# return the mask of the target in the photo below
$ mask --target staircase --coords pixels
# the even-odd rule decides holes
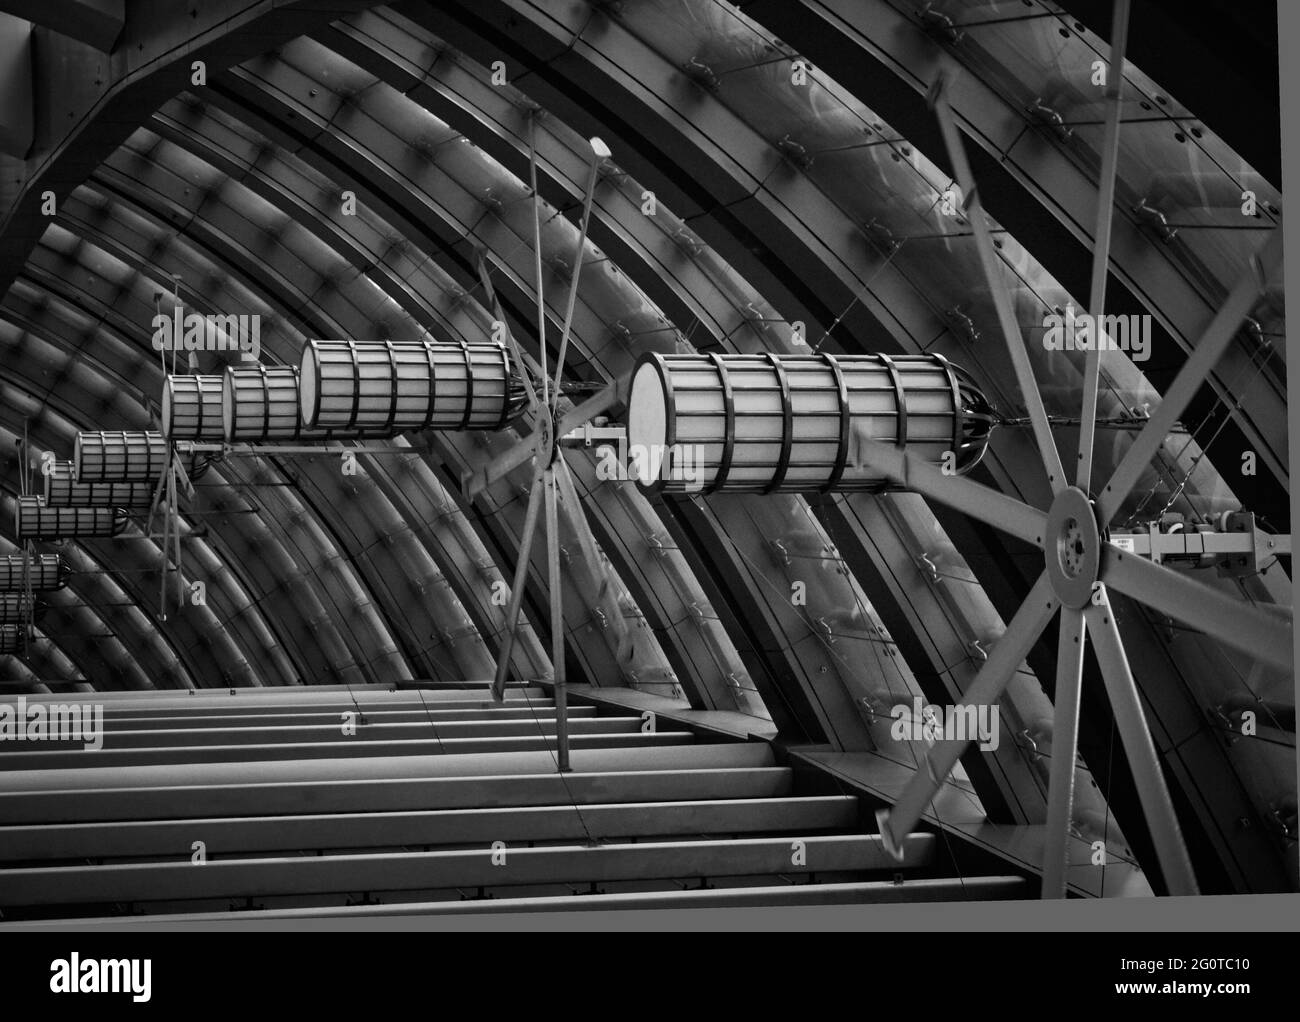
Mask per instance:
[[[912,834],[900,864],[884,851],[868,806],[824,777],[782,765],[768,743],[713,740],[680,728],[643,731],[643,718],[595,706],[570,707],[572,773],[554,770],[554,705],[541,689],[515,686],[499,705],[481,687],[369,692],[267,690],[124,698],[104,694],[104,748],[87,752],[80,742],[0,742],[0,906],[4,920],[211,913],[251,910],[280,915],[378,913],[827,904],[1027,897],[1033,893],[1022,876],[960,876],[935,833]],[[67,696],[28,697],[57,703]]]

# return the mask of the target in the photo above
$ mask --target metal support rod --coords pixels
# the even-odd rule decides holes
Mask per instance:
[[[541,202],[537,181],[536,119],[539,112],[535,109],[528,114],[529,178],[532,197],[531,205],[533,215],[535,279],[537,307],[537,329],[543,406],[550,407],[549,384],[545,330],[546,319],[544,302],[541,236]]]
[[[930,90],[929,98],[937,118],[956,181],[961,190],[964,209],[973,233],[977,252],[1027,411],[1052,492],[1057,493],[1066,488],[1067,482],[1024,339],[1015,315],[1002,274],[1006,270],[996,253],[954,115],[946,97],[946,80],[941,73]]]
[[[1083,663],[1083,647],[1087,624],[1080,610],[1063,607],[1060,623],[1051,751],[1046,833],[1043,857],[1043,876],[1041,894],[1043,899],[1064,898],[1066,893],[1068,862],[1068,844],[1072,813]]]
[[[529,496],[523,529],[520,540],[519,554],[505,621],[505,628],[496,668],[492,690],[493,698],[499,701],[503,700],[510,658],[513,648],[528,570],[532,543],[536,529],[541,498],[540,484],[542,472],[535,472]]]
[[[903,487],[938,501],[1035,546],[1042,548],[1046,517],[1043,512],[991,488],[959,476],[944,474],[941,469],[907,450],[875,440],[867,434],[863,426],[854,428],[854,444],[851,455],[855,467],[866,466],[900,483]]]
[[[1048,574],[1043,572],[1000,638],[994,643],[988,657],[965,693],[961,705],[978,707],[996,705],[1011,680],[1059,606],[1059,602],[1052,590]],[[906,785],[896,805],[890,810],[877,811],[877,820],[885,847],[901,861],[904,842],[970,742],[966,741],[940,741],[933,746]]]
[[[545,470],[542,484],[545,490],[545,512],[548,543],[548,579],[551,625],[553,678],[554,682],[553,698],[555,703],[557,747],[557,767],[560,772],[569,772],[569,750],[563,612],[559,552],[560,540],[557,515],[557,472],[553,465]]]
[[[577,539],[583,563],[588,566],[592,581],[607,618],[607,625],[615,634],[616,653],[620,664],[627,664],[633,656],[632,641],[609,571],[606,567],[587,519],[569,468],[565,460],[559,459],[556,464],[555,474],[561,500],[561,505]]]
[[[1096,500],[1100,524],[1104,527],[1111,522],[1198,389],[1231,343],[1246,316],[1250,313],[1281,265],[1283,236],[1281,230],[1274,229],[1263,247],[1250,261],[1250,267],[1237,282],[1162,398],[1143,431],[1139,433]]]
[[[1112,610],[1107,599],[1102,605],[1091,605],[1085,611],[1087,625],[1110,699],[1115,721],[1130,765],[1167,888],[1172,895],[1194,895],[1199,893],[1193,869],[1173,807]]]
[[[494,289],[483,252],[479,251],[476,256],[477,271],[493,316],[501,324],[506,336],[507,346],[519,369],[519,374],[527,395],[527,406],[529,410],[535,412],[540,402],[521,348],[514,337]]]
[[[1100,578],[1107,586],[1253,657],[1289,672],[1292,665],[1292,642],[1293,616],[1289,609],[1274,605],[1252,604],[1189,578],[1177,571],[1134,554],[1127,554],[1108,544],[1103,551]]]
[[[478,468],[466,473],[463,479],[463,491],[467,499],[473,500],[491,485],[531,459],[538,453],[538,442],[544,417],[550,413],[539,408],[536,426],[532,432],[522,438],[516,443]]]
[[[1130,0],[1115,0],[1113,7],[1110,65],[1107,78],[1105,122],[1101,155],[1102,160],[1098,190],[1098,202],[1088,310],[1099,324],[1104,313],[1110,249],[1122,106],[1123,70],[1128,31]],[[1090,491],[1100,367],[1100,334],[1094,330],[1096,341],[1086,352],[1076,485],[1086,493]]]
[[[593,152],[586,184],[580,221],[579,237],[572,268],[561,337],[557,354],[554,387],[555,396],[552,411],[557,410],[564,365],[571,329],[588,231],[590,215],[601,161],[609,152],[599,139],[592,139]]]
[[[607,411],[619,401],[620,391],[630,378],[630,372],[608,384],[560,417],[557,427],[557,433],[562,436]]]

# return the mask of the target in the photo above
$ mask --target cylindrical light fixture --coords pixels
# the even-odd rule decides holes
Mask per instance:
[[[853,432],[860,427],[873,439],[906,447],[930,461],[944,464],[947,452],[955,474],[967,472],[982,458],[993,423],[991,407],[969,375],[939,355],[742,355],[645,353],[638,362],[630,386],[627,419],[627,453],[630,472],[646,491],[676,493],[727,491],[743,492],[880,491],[890,483],[869,467],[855,468],[851,462]]]
[[[148,509],[152,504],[156,481],[136,482],[111,482],[85,483],[76,481],[73,461],[54,462],[49,472],[45,474],[45,507],[50,508],[87,507],[105,507],[139,511]]]
[[[27,594],[16,592],[0,593],[0,625],[20,625],[30,616],[33,620],[43,615],[47,605],[42,601],[32,599]]]
[[[15,535],[20,540],[32,539],[37,540],[110,537],[118,534],[126,527],[126,516],[114,508],[90,507],[46,508],[42,497],[24,496],[17,499],[15,514]]]
[[[0,625],[0,655],[21,653],[23,649],[23,628],[15,624]]]
[[[168,443],[161,433],[150,431],[94,431],[77,433],[74,447],[73,472],[78,483],[114,482],[156,482],[166,466]],[[183,464],[191,479],[197,479],[207,468],[208,458],[196,451],[184,456]]]
[[[228,366],[223,377],[222,409],[223,413],[223,436],[226,441],[309,440],[353,439],[365,435],[364,431],[353,429],[312,429],[304,426],[300,399],[299,366],[267,366],[255,364]]]
[[[66,584],[67,570],[58,554],[40,554],[32,556],[21,553],[0,556],[0,592],[20,592],[24,586],[24,569],[26,565],[32,591],[51,591],[63,588]]]
[[[168,375],[163,386],[161,417],[162,436],[167,439],[206,442],[221,442],[224,438],[222,422],[222,375]]]
[[[301,368],[302,413],[304,425],[313,428],[363,429],[371,436],[389,436],[412,430],[500,430],[524,409],[524,389],[511,370],[509,354],[503,346],[489,343],[448,343],[417,341],[356,342],[311,340],[303,349]]]

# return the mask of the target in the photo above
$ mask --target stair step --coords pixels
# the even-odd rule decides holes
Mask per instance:
[[[531,912],[758,907],[907,903],[1025,899],[1033,895],[1031,883],[1021,876],[980,876],[966,878],[906,879],[901,883],[890,881],[791,884],[684,890],[410,902],[352,906],[330,906],[261,910],[257,920],[335,919],[344,930],[350,918],[360,916],[367,921],[379,917]],[[216,928],[233,923],[230,911],[138,916],[113,920],[119,928],[168,924],[206,923]]]
[[[692,767],[684,770],[658,768],[603,771],[594,769],[562,776],[552,772],[474,776],[398,777],[377,785],[373,780],[329,779],[247,784],[216,782],[166,787],[101,788],[0,792],[0,819],[25,824],[45,824],[290,814],[348,813],[567,805],[573,801],[597,803],[774,798],[787,796],[792,790],[792,770],[773,766],[740,766],[716,769]]]
[[[504,849],[505,864],[497,864],[489,847],[475,850],[217,860],[198,867],[189,862],[0,869],[0,907],[9,909],[42,905],[364,893],[541,884],[654,880],[896,870],[926,866],[934,859],[935,835],[913,833],[904,843],[904,862],[896,862],[884,848],[879,835],[802,836],[804,862],[795,865],[791,838],[766,838]]]
[[[104,717],[103,726],[106,735],[121,731],[205,728],[241,728],[320,725],[336,727],[342,722],[342,712],[319,712],[313,708],[307,711],[232,715],[193,715]],[[464,720],[512,720],[555,719],[554,703],[538,702],[533,708],[493,705],[455,709],[436,708],[405,710],[369,709],[363,711],[366,719],[376,724],[444,722]],[[598,709],[593,706],[569,706],[567,712],[571,720],[597,717]]]
[[[109,771],[84,764],[98,762],[105,753],[83,754],[77,769],[15,770],[0,772],[0,799],[13,792],[190,785],[232,785],[317,780],[371,781],[405,777],[466,777],[555,772],[554,753],[538,750],[479,755],[371,756],[352,759],[297,757],[280,761],[213,763],[175,763],[162,766],[120,766]],[[575,748],[570,759],[574,772],[698,769],[771,766],[775,762],[771,749],[764,743],[734,743],[646,746],[635,748]]]
[[[249,726],[233,729],[222,727],[192,727],[180,732],[176,730],[113,730],[104,734],[102,751],[185,748],[243,745],[304,744],[332,744],[346,737],[348,743],[423,739],[433,741],[475,737],[555,735],[556,719],[553,715],[518,719],[476,718],[450,721],[399,723],[355,723],[355,735],[343,736],[344,720],[337,717],[328,724],[288,724],[277,726]],[[640,732],[643,723],[639,716],[580,716],[570,720],[570,734],[607,734]],[[0,742],[0,769],[4,768],[9,758],[22,752],[57,752],[85,753],[84,740],[43,740],[36,742]]]
[[[394,758],[500,753],[555,748],[555,738],[534,733],[528,735],[372,741],[358,737],[331,742],[209,746],[174,746],[158,748],[87,751],[11,752],[0,757],[0,768],[7,770],[63,770],[83,767],[90,755],[101,769],[166,764],[188,765],[199,764],[266,762],[307,758],[389,757]],[[689,745],[695,741],[692,733],[664,731],[652,733],[634,732],[615,734],[571,734],[572,749]]]
[[[281,687],[262,689],[238,689],[236,695],[214,692],[190,695],[153,693],[109,693],[47,694],[24,696],[28,708],[38,703],[89,706],[102,705],[105,718],[158,715],[233,715],[275,712],[341,712],[358,708],[422,710],[426,707],[448,709],[485,709],[498,706],[519,707],[554,705],[551,697],[540,687],[507,690],[503,703],[494,700],[487,689],[452,689],[437,691],[387,691],[357,685],[350,691],[313,691],[311,687]],[[0,697],[0,702],[16,703],[17,697]]]
[[[225,855],[272,851],[400,848],[404,846],[489,844],[496,839],[508,842],[607,840],[622,838],[770,832],[810,832],[854,827],[859,803],[855,796],[816,796],[715,801],[642,802],[568,805],[403,812],[210,818],[111,823],[0,827],[0,861],[96,859],[163,856],[190,857],[194,840],[203,840],[209,860]]]

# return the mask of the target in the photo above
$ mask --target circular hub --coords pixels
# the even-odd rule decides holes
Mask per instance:
[[[1085,493],[1076,487],[1070,487],[1057,495],[1048,514],[1044,547],[1046,567],[1053,590],[1064,606],[1079,609],[1087,605],[1091,599],[1093,583],[1097,580],[1100,566],[1101,538],[1094,507]]]

